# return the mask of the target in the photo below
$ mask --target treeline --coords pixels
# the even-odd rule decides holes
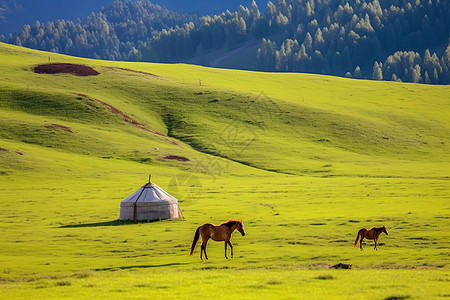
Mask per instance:
[[[376,0],[372,1],[294,0],[281,0],[274,4],[269,3],[264,15],[270,25],[268,37],[273,35],[274,39],[264,39],[257,55],[258,67],[263,70],[296,71],[318,73],[361,78],[449,84],[450,54],[449,40],[450,32],[450,6],[448,1],[412,1],[404,0],[390,1]],[[431,52],[428,48],[440,50],[441,56]]]
[[[177,26],[168,30],[163,30],[146,41],[138,51],[142,56],[136,58],[140,60],[158,62],[170,62],[183,60],[191,58],[197,54],[201,54],[208,50],[226,47],[231,49],[243,42],[256,37],[260,38],[264,36],[263,32],[259,33],[259,27],[258,23],[262,22],[260,11],[254,1],[250,10],[241,6],[238,11],[232,13],[228,11],[219,15],[202,17],[197,25],[191,22],[181,27]]]
[[[189,22],[198,23],[197,16],[189,14],[173,12],[147,1],[133,1],[129,0],[121,1],[117,0],[97,14],[93,13],[82,22],[79,18],[76,22],[61,20],[54,22],[41,23],[37,21],[34,25],[25,25],[20,32],[10,34],[8,38],[0,36],[0,41],[5,41],[9,43],[30,48],[90,58],[114,60],[127,60],[134,55],[139,47],[150,37],[157,34],[162,30],[171,28]]]
[[[432,84],[450,84],[450,43],[446,49],[442,57],[439,58],[434,52],[432,56],[428,49],[426,50],[424,55],[421,57],[419,53],[411,51],[398,51],[388,57],[384,63],[379,62],[375,62],[373,68],[372,79],[379,80],[405,81],[410,82]],[[361,76],[354,76],[361,79]]]
[[[254,54],[254,62],[243,62],[242,66],[251,69],[269,71],[307,72],[361,78],[440,84],[450,84],[450,1],[434,0],[425,1],[411,0],[282,0],[270,2],[262,13],[254,1],[249,8],[242,7],[236,12],[225,12],[219,15],[199,17],[192,15],[175,13],[153,4],[149,1],[122,1],[116,0],[110,7],[88,17],[85,22],[70,22],[60,21],[23,27],[22,31],[9,37],[7,42],[28,47],[75,55],[106,59],[163,62],[185,61],[214,49],[231,49],[247,41],[254,40],[261,41],[260,46]]]

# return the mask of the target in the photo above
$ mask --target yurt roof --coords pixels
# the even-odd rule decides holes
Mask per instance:
[[[178,200],[174,197],[169,194],[157,185],[153,183],[149,182],[140,188],[134,193],[122,201],[121,204],[123,206],[133,206],[138,203],[141,204],[148,203],[152,203],[156,204],[160,203],[162,204],[168,202],[178,204]]]

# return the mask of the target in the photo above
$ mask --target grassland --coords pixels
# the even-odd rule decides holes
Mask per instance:
[[[192,298],[197,297],[220,298],[426,299],[448,297],[450,233],[449,171],[450,87],[355,80],[305,74],[275,74],[202,68],[197,66],[96,61],[41,52],[0,44],[0,200],[1,214],[0,257],[0,299],[51,298]],[[150,172],[157,184],[178,198],[186,220],[121,225],[117,222],[120,201],[144,183]],[[223,256],[223,244],[210,242],[208,246],[209,261],[200,261],[198,248],[192,258],[188,256],[194,230],[205,222],[219,223],[233,218],[244,220],[247,236],[234,236],[235,258],[227,261]],[[89,65],[99,72],[99,76],[77,77],[69,74],[47,75],[33,73],[33,66],[51,61]],[[381,237],[378,253],[368,241],[363,252],[351,247],[359,228],[386,225],[390,235]],[[352,264],[353,270],[331,270],[327,267],[340,262]],[[170,155],[186,157],[188,162],[166,160]]]

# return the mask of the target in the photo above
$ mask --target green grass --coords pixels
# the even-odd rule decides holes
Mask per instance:
[[[443,298],[448,297],[448,276],[442,271],[417,270],[412,278],[410,270],[362,270],[357,272],[335,271],[325,274],[328,278],[332,275],[332,279],[323,280],[323,270],[279,270],[273,273],[267,271],[255,270],[201,269],[186,270],[182,272],[175,271],[168,267],[158,267],[159,273],[152,265],[140,269],[136,268],[123,271],[110,272],[106,278],[102,272],[97,272],[87,278],[79,278],[72,276],[63,279],[57,278],[44,278],[24,284],[15,282],[5,283],[10,288],[5,290],[4,297],[36,297],[50,299],[54,299],[59,297],[72,298],[76,295],[80,298],[102,298],[106,295],[116,298],[139,299],[151,297],[157,299],[202,297],[222,299],[226,296],[241,299],[282,298],[310,299],[314,298],[333,299],[392,299]],[[24,285],[29,288],[17,292],[14,287]]]
[[[424,299],[448,297],[450,233],[449,177],[450,87],[355,80],[305,74],[274,74],[202,68],[197,66],[110,62],[69,57],[0,44],[0,129],[0,205],[1,209],[0,262],[0,298],[136,298],[279,298]],[[119,224],[119,202],[146,182],[148,174],[152,174],[153,181],[178,198],[186,220]],[[220,223],[230,219],[243,219],[247,236],[234,235],[235,259],[225,261],[222,243],[208,242],[209,261],[199,261],[199,246],[191,258],[189,251],[195,229],[204,222]],[[88,64],[101,73],[95,77],[77,77],[70,75],[39,75],[30,71],[36,64],[48,62],[52,61]],[[373,241],[365,242],[364,251],[351,247],[359,228],[387,225],[389,235],[381,235],[379,251],[373,251]],[[142,125],[136,127],[101,102],[107,103]],[[328,266],[338,263],[353,264],[353,270],[329,270]],[[167,154],[190,158],[188,162],[165,160]]]

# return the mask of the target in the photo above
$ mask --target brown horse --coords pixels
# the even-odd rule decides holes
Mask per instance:
[[[388,234],[387,230],[385,225],[381,227],[374,227],[369,230],[369,229],[364,228],[359,230],[357,236],[357,237],[353,245],[354,248],[357,244],[358,240],[360,237],[360,247],[361,251],[363,250],[362,243],[363,239],[365,238],[369,239],[373,239],[375,243],[375,245],[374,249],[378,251],[378,242],[379,236],[383,231],[387,236]]]
[[[192,256],[196,245],[200,235],[202,236],[202,241],[200,257],[202,260],[202,253],[204,252],[206,260],[208,259],[206,251],[206,247],[207,243],[210,238],[215,241],[225,241],[225,258],[228,259],[227,254],[227,245],[229,245],[231,249],[231,258],[233,258],[233,246],[231,243],[231,236],[234,230],[238,230],[242,236],[245,236],[244,226],[242,222],[243,221],[231,220],[218,226],[208,223],[198,227],[195,233],[194,239],[192,243],[190,255]]]

